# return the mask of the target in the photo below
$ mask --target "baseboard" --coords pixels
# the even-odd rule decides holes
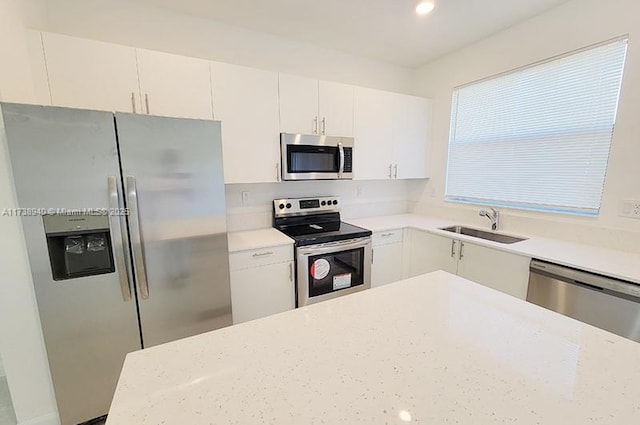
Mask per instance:
[[[60,425],[59,416],[56,411],[48,414],[44,415],[25,421],[21,421],[16,425]]]

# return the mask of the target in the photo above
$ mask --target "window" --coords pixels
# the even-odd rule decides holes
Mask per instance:
[[[453,93],[446,192],[446,199],[451,201],[597,216],[600,208],[627,47],[627,38],[614,41],[456,88]]]

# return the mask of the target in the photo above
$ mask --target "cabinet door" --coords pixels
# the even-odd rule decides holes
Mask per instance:
[[[249,183],[274,182],[278,180],[279,148],[278,73],[216,62],[211,62],[211,69],[215,118],[222,121],[222,133],[225,183]]]
[[[319,81],[319,107],[320,133],[332,136],[353,137],[353,129],[354,87],[349,85],[323,81]]]
[[[285,74],[279,74],[279,81],[280,121],[280,131],[287,133],[316,134],[318,133],[320,126],[318,115],[318,80],[304,77]]]
[[[394,170],[394,177],[401,179],[427,178],[428,150],[428,131],[430,116],[430,100],[418,97],[399,94],[395,94],[393,121],[394,160],[398,171]]]
[[[52,104],[58,106],[126,112],[141,112],[135,49],[123,46],[49,33],[42,33]]]
[[[33,84],[34,95],[33,99],[30,103],[41,105],[51,105],[51,100],[43,45],[41,33],[33,30],[26,30],[26,41]]]
[[[213,119],[212,97],[209,62],[205,60],[140,49],[136,49],[138,64],[140,87],[140,91],[144,105],[144,112],[149,114],[174,117],[199,119]]]
[[[439,270],[443,270],[455,274],[457,267],[457,252],[459,241],[454,245],[452,239],[445,237],[429,233],[411,229],[409,233],[409,242],[410,246],[407,252],[409,253],[409,267],[408,271],[410,277]]]
[[[356,87],[354,97],[354,134],[355,138],[354,157],[354,179],[363,180],[389,179],[392,175],[391,167],[393,160],[392,125],[393,119],[393,94],[378,90]]]
[[[372,282],[372,287],[376,287],[400,280],[402,279],[402,254],[403,250],[402,243],[393,243],[391,244],[379,245],[373,247]]]
[[[529,264],[531,259],[510,253],[465,242],[463,242],[461,256],[458,266],[458,275],[481,284],[522,299],[526,299],[529,276]]]
[[[287,262],[251,268],[231,271],[231,288],[233,323],[235,324],[260,318],[293,309],[295,308],[295,293],[293,279],[293,262]]]

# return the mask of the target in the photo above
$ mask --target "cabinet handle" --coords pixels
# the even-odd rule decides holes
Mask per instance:
[[[388,176],[391,180],[392,176],[392,164],[389,164],[389,172]]]
[[[273,252],[271,251],[266,251],[264,252],[258,253],[254,253],[252,256],[255,258],[271,255],[273,255]]]
[[[374,261],[374,253],[375,251],[372,247],[371,254],[371,262],[373,265]]]
[[[318,117],[317,115],[314,119],[313,130],[313,134],[318,134]]]
[[[137,113],[136,108],[135,96],[135,92],[132,92],[131,95],[132,111],[133,113]]]
[[[464,255],[463,254],[463,250],[464,244],[461,240],[460,244],[459,257],[460,261],[462,259]]]
[[[145,93],[145,100],[146,110],[147,114],[150,114],[149,103],[149,98],[148,94]]]
[[[456,244],[456,240],[452,240],[451,247],[451,258],[454,258],[455,254],[456,254],[455,249]]]
[[[392,232],[388,233],[385,233],[381,234],[381,237],[388,237],[394,235],[394,233]]]
[[[281,181],[280,170],[279,164],[277,162],[275,165],[276,181]]]
[[[326,117],[323,117],[322,120],[322,135],[325,135],[326,133]]]
[[[396,163],[394,166],[394,179],[397,179],[398,166]]]
[[[293,282],[293,263],[290,262],[289,265],[289,278],[290,282]]]

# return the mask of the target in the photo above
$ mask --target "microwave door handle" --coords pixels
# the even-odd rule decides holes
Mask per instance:
[[[338,176],[341,177],[344,171],[345,157],[344,150],[343,146],[341,142],[338,143],[339,157],[339,167]]]

